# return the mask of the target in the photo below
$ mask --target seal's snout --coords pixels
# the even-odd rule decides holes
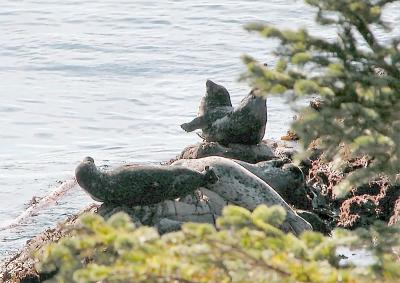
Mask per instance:
[[[215,83],[208,79],[207,79],[206,83],[206,87],[207,89],[210,88],[215,85]]]
[[[262,105],[266,105],[266,97],[262,95],[257,91],[252,90],[248,95],[248,96],[243,99],[242,102],[248,102],[257,104]]]
[[[216,84],[210,80],[207,80],[206,83],[206,92],[208,93],[212,93],[213,89],[215,88]]]
[[[93,158],[88,156],[84,158],[82,162],[76,167],[75,172],[75,176],[78,183],[82,188],[86,189],[89,187],[89,183],[93,180],[94,176],[96,175],[97,169],[94,163],[94,159]]]

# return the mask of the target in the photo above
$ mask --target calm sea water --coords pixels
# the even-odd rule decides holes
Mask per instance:
[[[1,32],[0,45],[0,227],[9,224],[24,211],[32,197],[49,195],[62,181],[73,179],[73,170],[82,158],[88,155],[93,157],[98,165],[115,165],[126,162],[143,163],[158,163],[175,157],[185,146],[200,141],[196,134],[183,132],[178,125],[193,118],[196,114],[198,103],[205,90],[206,78],[227,86],[235,104],[249,91],[248,85],[236,81],[244,69],[240,56],[246,52],[271,65],[276,61],[271,54],[275,44],[244,31],[242,27],[249,22],[262,20],[281,27],[305,26],[315,33],[329,38],[335,34],[313,24],[313,10],[298,1],[277,0],[269,1],[208,1],[177,0],[163,1],[133,0],[129,1],[99,0],[93,1],[3,0],[0,15]],[[39,211],[15,228],[0,231],[0,259],[21,247],[25,241],[92,202],[79,188],[74,187],[55,205]],[[266,137],[276,139],[285,133],[293,114],[284,98],[273,97],[268,100],[268,123]],[[399,34],[400,11],[398,6],[392,6],[387,13],[389,22],[398,23],[394,33]]]

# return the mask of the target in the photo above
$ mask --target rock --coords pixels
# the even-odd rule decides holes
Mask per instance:
[[[276,156],[282,159],[286,158],[292,161],[293,161],[294,156],[299,152],[298,147],[299,147],[297,143],[292,141],[273,141],[267,140],[266,142],[271,148]]]
[[[312,225],[313,229],[314,230],[320,232],[324,234],[328,234],[330,231],[330,229],[328,227],[319,216],[312,212],[308,211],[303,211],[297,210],[297,214],[307,221]]]
[[[196,159],[211,156],[218,156],[240,160],[251,163],[256,163],[262,161],[270,160],[276,157],[270,147],[265,143],[261,143],[257,145],[229,144],[228,146],[224,146],[216,142],[208,142],[204,141],[204,142],[186,147],[180,155],[178,159]]]
[[[317,111],[321,111],[323,109],[325,102],[324,100],[318,97],[316,97],[312,99],[309,103],[310,107],[315,110]]]
[[[105,203],[98,209],[98,213],[106,219],[115,213],[123,211],[129,215],[134,223],[138,226],[145,225],[160,228],[159,232],[161,233],[167,229],[163,226],[166,222],[165,221],[181,223],[188,222],[194,222],[215,224],[215,219],[222,213],[220,207],[215,205],[216,202],[220,202],[221,197],[217,196],[215,201],[211,201],[213,204],[209,205],[208,200],[216,197],[211,195],[210,198],[198,199],[193,193],[179,200],[168,200],[152,205],[134,206],[130,207],[113,204]]]
[[[160,234],[163,234],[180,230],[183,223],[183,222],[171,220],[166,218],[162,219],[155,225],[155,226]]]
[[[269,206],[276,205],[281,205],[287,212],[287,217],[281,228],[286,231],[290,231],[297,235],[306,230],[311,230],[312,228],[310,224],[302,218],[298,216],[286,202],[281,198],[277,192],[261,179],[237,163],[231,160],[225,158],[212,156],[200,159],[195,159],[179,160],[173,163],[172,166],[185,166],[192,169],[202,171],[206,165],[212,167],[219,180],[216,184],[208,184],[207,189],[211,190],[232,204],[240,206],[253,211],[259,204],[265,204]]]
[[[184,167],[174,166],[124,166],[109,172],[103,172],[97,169],[92,158],[88,157],[76,168],[75,173],[78,184],[94,199],[98,201],[130,205],[148,205],[155,204],[168,199],[173,199],[187,195],[199,188],[206,185],[218,181],[213,171],[207,168],[202,173]]]
[[[248,170],[274,188],[285,201],[298,208],[307,209],[312,209],[311,200],[308,196],[305,186],[304,177],[303,173],[300,168],[289,162],[289,160],[277,159],[279,160],[264,161],[256,164],[252,164],[241,161],[234,160],[239,164]]]

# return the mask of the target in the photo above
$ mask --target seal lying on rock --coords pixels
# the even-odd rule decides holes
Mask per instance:
[[[248,170],[274,188],[285,201],[297,208],[306,209],[312,209],[311,200],[307,195],[307,191],[305,187],[305,179],[302,170],[287,159],[276,159],[274,160],[260,162],[256,164],[252,164],[237,160],[233,160]]]
[[[213,170],[217,176],[219,180],[218,182],[209,186],[208,189],[216,193],[224,199],[231,203],[245,208],[253,211],[259,204],[265,204],[269,206],[276,205],[281,205],[287,212],[287,217],[282,227],[283,230],[292,232],[297,235],[306,230],[312,230],[311,225],[306,221],[295,213],[292,208],[288,205],[276,191],[261,179],[237,163],[229,159],[218,157],[208,157],[200,159],[178,160],[171,165],[185,166],[188,168],[201,171],[208,166],[212,166]]]
[[[206,187],[211,184],[215,183],[218,179],[213,171],[208,167],[202,172],[178,166],[174,167],[166,166],[124,166],[110,172],[103,172],[97,169],[92,157],[86,157],[79,165],[75,171],[76,178],[78,183],[91,197],[97,201],[131,205],[148,205],[158,203],[165,200],[178,198],[189,194],[200,187]]]
[[[182,124],[181,127],[187,132],[191,132],[197,129],[202,129],[204,134],[206,135],[210,126],[218,119],[233,111],[233,108],[231,102],[230,95],[226,88],[211,81],[212,80],[207,80],[206,85],[206,94],[202,99],[200,105],[198,109],[198,116],[190,122]]]

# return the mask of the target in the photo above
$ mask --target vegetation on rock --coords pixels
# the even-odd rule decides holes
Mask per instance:
[[[222,217],[218,219],[216,228],[209,224],[184,224],[181,231],[160,236],[155,229],[147,227],[135,228],[126,214],[120,213],[114,215],[107,221],[95,214],[88,214],[81,217],[81,226],[72,232],[72,236],[50,245],[40,256],[39,271],[50,273],[57,269],[57,274],[48,282],[378,282],[391,282],[400,276],[400,265],[392,251],[392,247],[400,247],[400,238],[395,236],[400,232],[400,225],[388,226],[380,224],[369,230],[359,230],[351,232],[343,230],[335,230],[331,238],[316,232],[305,232],[298,238],[291,234],[285,234],[279,228],[285,217],[285,210],[279,206],[268,207],[261,205],[252,212],[240,207],[228,206],[224,209]],[[374,256],[374,262],[367,266],[356,266],[349,264],[341,264],[337,247],[363,248]]]

